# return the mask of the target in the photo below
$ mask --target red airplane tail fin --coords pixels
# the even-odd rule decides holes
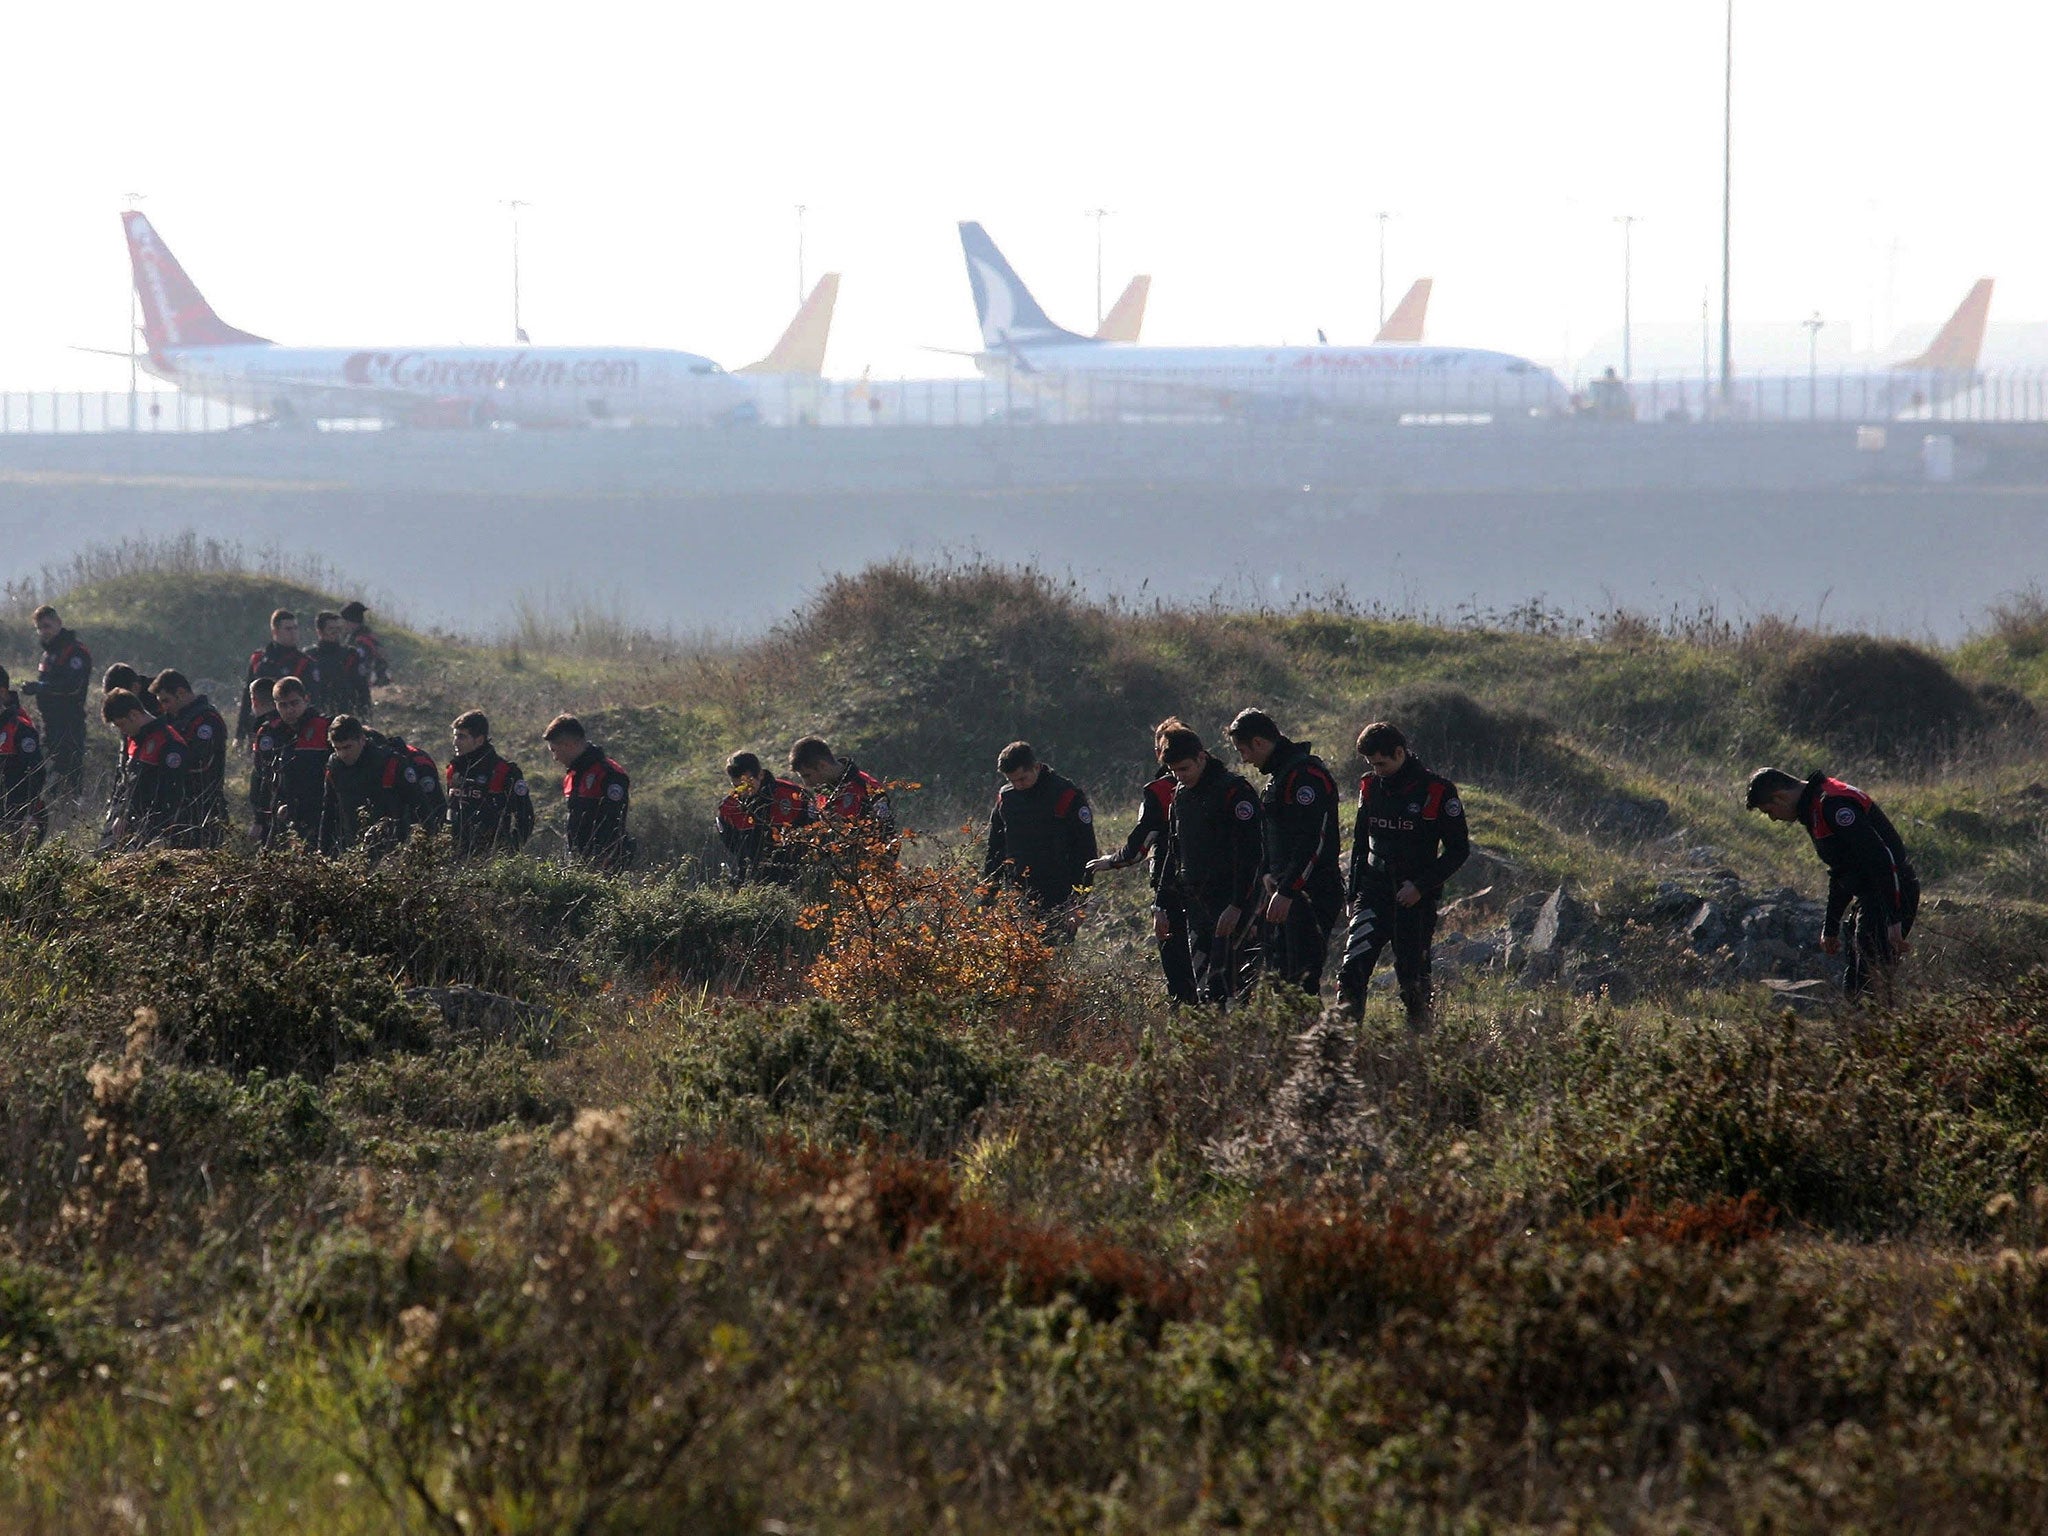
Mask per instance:
[[[131,209],[122,215],[143,316],[144,337],[152,357],[180,347],[269,344],[265,339],[227,325],[212,309],[142,213]]]

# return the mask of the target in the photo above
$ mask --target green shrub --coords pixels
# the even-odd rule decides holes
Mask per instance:
[[[226,962],[200,967],[178,962],[136,978],[134,996],[161,1008],[164,1039],[189,1062],[243,1071],[324,1076],[339,1063],[386,1050],[422,1050],[430,1043],[433,1012],[405,1001],[382,965],[325,942],[304,947],[286,938],[241,945]]]
[[[620,888],[599,929],[598,939],[616,958],[673,982],[731,987],[779,974],[792,958],[797,936],[795,899],[785,891],[758,885],[727,891],[688,883],[680,874]]]
[[[334,1130],[329,1108],[315,1084],[297,1074],[275,1078],[260,1070],[240,1075],[214,1067],[189,1068],[158,1063],[145,1073],[138,1088],[135,1107],[136,1128],[160,1149],[150,1158],[152,1177],[161,1191],[169,1180],[205,1167],[209,1175],[290,1173],[327,1153]]]
[[[529,1054],[501,1043],[477,1048],[465,1047],[429,1055],[388,1056],[353,1063],[340,1069],[328,1082],[328,1101],[335,1113],[401,1121],[408,1125],[451,1130],[478,1130],[509,1121],[539,1126],[567,1119],[572,1105],[547,1085]]]
[[[770,1012],[744,1012],[701,1021],[703,1033],[691,1035],[659,1065],[669,1111],[682,1124],[767,1130],[779,1124],[846,1145],[876,1138],[932,1155],[953,1145],[1010,1078],[1010,1067],[999,1054],[958,1034],[930,1011],[908,1007],[888,1010],[871,1025],[856,1028],[828,1004],[816,1003]]]

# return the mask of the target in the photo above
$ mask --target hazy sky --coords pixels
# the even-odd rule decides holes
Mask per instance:
[[[126,364],[70,354],[68,344],[125,347],[127,265],[115,215],[130,191],[229,323],[300,344],[500,342],[510,334],[506,197],[524,198],[525,322],[536,342],[675,345],[741,365],[766,351],[796,305],[795,204],[808,204],[807,271],[846,274],[829,366],[836,375],[947,373],[966,365],[921,347],[972,347],[976,336],[953,222],[981,218],[1056,319],[1085,330],[1095,307],[1091,207],[1107,206],[1107,299],[1134,270],[1155,274],[1147,340],[1214,343],[1367,339],[1377,310],[1375,211],[1388,209],[1388,303],[1419,273],[1437,278],[1431,340],[1502,347],[1561,364],[1618,333],[1621,239],[1612,217],[1634,212],[1637,320],[1696,327],[1702,290],[1718,283],[1722,7],[1718,0],[1469,0],[1463,5],[1141,3],[588,5],[427,0],[340,5],[11,0],[0,57],[0,180],[9,217],[0,249],[0,384],[14,388],[124,385]],[[2048,213],[2034,184],[2048,11],[1986,0],[1736,0],[1736,298],[1738,320],[1790,322],[1819,309],[1825,356],[1945,315],[1980,274],[2000,279],[1992,324],[2048,317]]]

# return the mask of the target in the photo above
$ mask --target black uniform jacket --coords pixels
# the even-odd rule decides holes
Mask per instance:
[[[1098,855],[1092,810],[1084,790],[1045,764],[1028,790],[1005,784],[990,814],[983,878],[1019,884],[1040,906],[1058,906],[1093,886],[1086,864]]]
[[[1860,900],[1864,911],[1884,928],[1900,921],[1905,888],[1916,879],[1899,833],[1867,793],[1818,771],[1809,777],[1796,809],[1830,875],[1824,934],[1837,935],[1850,900]]]
[[[1450,781],[1431,772],[1410,753],[1400,769],[1386,780],[1368,773],[1361,780],[1350,865],[1348,895],[1354,902],[1374,890],[1398,889],[1403,882],[1413,882],[1425,899],[1433,899],[1469,855],[1468,827],[1457,789]]]
[[[1177,789],[1169,808],[1168,855],[1170,868],[1162,881],[1207,912],[1218,913],[1233,906],[1246,913],[1254,904],[1263,863],[1262,814],[1258,793],[1249,782],[1212,756],[1194,784]]]
[[[1328,917],[1341,905],[1339,794],[1336,782],[1323,762],[1313,754],[1310,743],[1281,740],[1267,763],[1269,778],[1262,798],[1263,872],[1278,893],[1290,897],[1306,895]]]
[[[448,822],[457,853],[484,856],[502,852],[516,852],[532,835],[534,815],[531,797],[519,765],[502,758],[488,742],[473,752],[454,756],[446,770]]]

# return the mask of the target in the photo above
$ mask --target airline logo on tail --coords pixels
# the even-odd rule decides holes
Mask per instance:
[[[143,316],[145,341],[151,356],[160,356],[167,350],[186,347],[236,345],[269,345],[266,340],[227,325],[217,316],[142,213],[131,210],[122,215]]]
[[[1942,328],[1925,352],[1916,357],[1893,365],[1900,370],[1963,373],[1975,373],[1988,321],[1988,315],[1994,284],[1990,277],[1976,282],[1962,303]]]
[[[978,222],[962,222],[959,227],[969,278],[985,348],[992,352],[1016,346],[1052,343],[1092,345],[1094,341],[1053,324]]]

